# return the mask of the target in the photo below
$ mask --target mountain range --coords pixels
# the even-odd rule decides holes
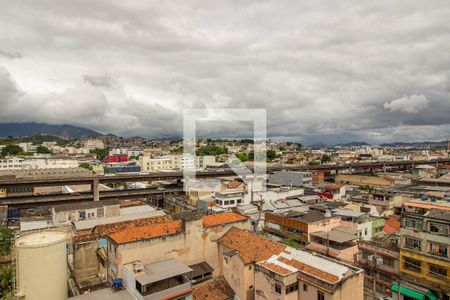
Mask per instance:
[[[84,128],[66,124],[62,125],[52,125],[44,123],[28,122],[26,123],[0,123],[0,137],[6,137],[11,136],[18,137],[31,136],[35,135],[44,134],[64,137],[71,138],[78,138],[92,136],[98,136],[102,134],[92,130]]]

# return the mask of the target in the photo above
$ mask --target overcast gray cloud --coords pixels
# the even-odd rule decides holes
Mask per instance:
[[[83,0],[77,1],[0,1],[0,106],[0,119],[10,121],[42,121],[52,123],[71,123],[103,132],[152,137],[178,135],[182,134],[182,109],[194,107],[227,108],[267,108],[269,136],[306,142],[365,140],[371,142],[424,139],[437,140],[450,137],[450,6],[448,1],[379,1],[371,3],[358,1],[185,1],[180,2]],[[231,136],[240,131],[236,126],[212,124],[206,131]]]

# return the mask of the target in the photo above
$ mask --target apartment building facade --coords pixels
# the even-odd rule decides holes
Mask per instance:
[[[232,227],[219,241],[219,260],[221,264],[221,273],[235,293],[237,298],[242,300],[267,299],[363,299],[363,273],[361,269],[349,266],[342,263],[303,251],[297,250],[247,231]],[[352,298],[344,298],[348,296]]]
[[[444,205],[440,207],[433,203],[405,202],[402,216],[400,234],[400,272],[411,282],[428,289],[443,299],[450,294],[450,206]]]
[[[340,217],[332,216],[330,212],[328,215],[316,210],[311,210],[307,212],[300,212],[291,210],[283,213],[272,213],[266,212],[265,214],[264,229],[273,234],[286,238],[292,238],[302,244],[307,244],[310,240],[310,233],[321,231],[328,231],[333,228],[341,225],[341,221]]]

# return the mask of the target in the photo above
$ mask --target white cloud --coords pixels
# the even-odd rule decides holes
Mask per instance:
[[[426,96],[422,95],[411,95],[409,96],[404,96],[400,98],[384,103],[384,108],[389,110],[393,112],[397,111],[409,113],[417,113],[423,110],[429,106],[430,100]]]

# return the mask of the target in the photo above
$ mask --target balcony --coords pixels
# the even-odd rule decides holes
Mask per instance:
[[[158,291],[157,289],[153,290],[150,290],[150,294],[144,296],[143,299],[146,300],[157,300],[162,299],[169,298],[172,296],[178,295],[180,296],[186,294],[186,295],[192,292],[192,286],[191,281],[187,278],[183,276],[184,278],[183,282],[179,284],[170,285],[169,287]]]

